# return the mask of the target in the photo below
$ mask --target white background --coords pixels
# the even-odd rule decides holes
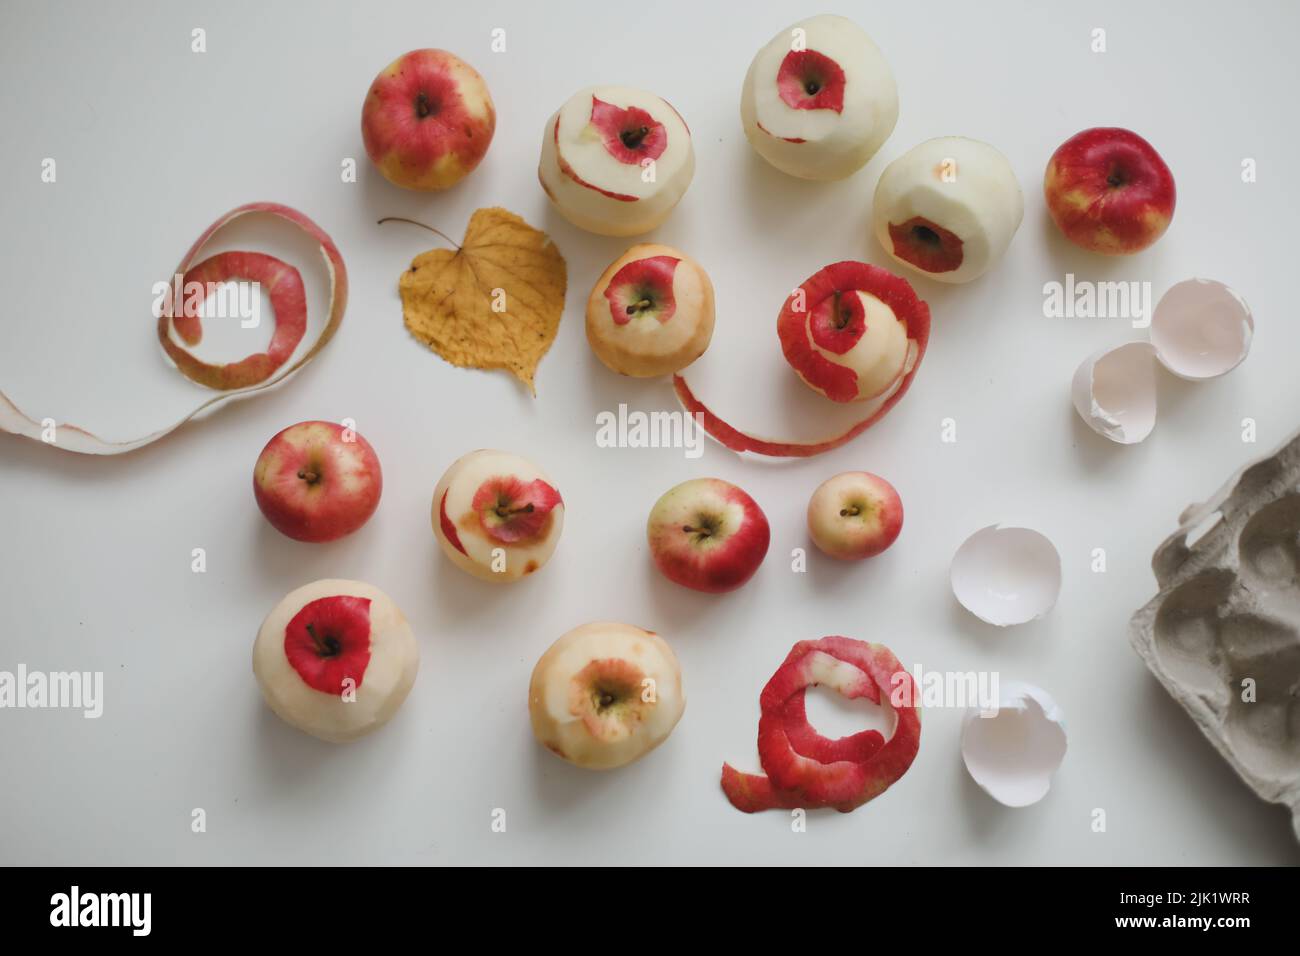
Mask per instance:
[[[1126,642],[1127,618],[1155,592],[1148,559],[1187,503],[1207,497],[1237,466],[1277,445],[1297,424],[1295,279],[1297,12],[1286,4],[841,4],[881,45],[897,76],[902,108],[896,131],[870,166],[838,185],[807,184],[779,175],[749,151],[737,117],[741,81],[753,52],[792,20],[825,11],[792,3],[419,3],[5,4],[0,40],[3,328],[0,386],[24,408],[121,438],[174,420],[198,392],[164,364],[154,339],[149,293],[206,224],[238,203],[269,198],[303,209],[336,238],[353,287],[341,332],[318,360],[278,392],[230,406],[147,449],[114,460],[74,456],[16,438],[0,439],[0,669],[103,670],[107,687],[101,720],[66,711],[0,711],[0,861],[30,863],[1296,863],[1286,811],[1258,802],[1151,677]],[[604,409],[676,407],[666,382],[631,384],[607,372],[586,347],[581,310],[592,281],[627,243],[579,233],[550,210],[534,174],[543,122],[577,88],[606,81],[653,89],[680,109],[694,132],[698,174],[679,209],[654,237],[688,250],[708,267],[718,291],[718,331],[709,360],[760,352],[768,364],[735,370],[759,413],[788,387],[773,326],[788,290],[829,261],[887,259],[867,231],[871,192],[884,164],[924,138],[957,133],[987,140],[1007,153],[1025,188],[1025,220],[1001,266],[977,283],[952,289],[913,279],[935,313],[931,347],[909,396],[878,426],[837,453],[788,466],[742,461],[714,444],[695,462],[674,451],[596,448],[595,415]],[[800,834],[780,812],[745,817],[726,804],[716,781],[724,758],[756,771],[757,693],[795,641],[835,633],[888,643],[908,667],[993,670],[1049,689],[1067,713],[1071,749],[1047,799],[1028,810],[1000,808],[969,780],[958,757],[958,711],[927,711],[918,761],[893,790],[849,816],[817,811]],[[503,205],[552,234],[569,262],[567,311],[532,398],[503,374],[453,369],[406,334],[396,291],[397,276],[435,237],[405,226],[375,226],[380,215],[410,215],[458,236],[475,207]],[[261,618],[289,589],[320,577],[358,577],[386,589],[412,621],[423,653],[419,680],[396,720],[373,737],[339,748],[292,731],[264,707],[250,670],[250,649]],[[1159,425],[1146,444],[1123,449],[1085,430],[1068,404],[1069,377],[1086,353],[1146,335],[1125,320],[1045,319],[1041,287],[1073,271],[1079,279],[1150,280],[1156,293],[1193,274],[1229,282],[1253,305],[1258,331],[1250,360],[1224,380],[1192,386],[1161,373]],[[612,774],[573,769],[536,746],[527,727],[526,686],[535,658],[567,628],[605,617],[659,629],[681,657],[690,705],[672,738],[649,758]],[[365,162],[359,107],[373,75],[397,55],[421,45],[450,48],[483,72],[499,110],[496,138],[481,168],[448,194],[424,196],[390,187]],[[568,505],[563,541],[544,572],[507,590],[468,578],[440,555],[428,524],[431,490],[445,467],[463,452],[488,445],[523,453],[551,472]],[[1094,125],[1127,125],[1150,139],[1176,173],[1179,205],[1170,233],[1146,254],[1108,261],[1069,247],[1047,219],[1039,183],[1049,153],[1073,132]],[[300,419],[353,417],[384,463],[385,497],[368,526],[336,544],[304,545],[279,536],[257,512],[249,484],[254,459],[271,434]],[[774,529],[769,559],[745,589],[721,598],[682,590],[657,576],[643,541],[648,508],[672,483],[708,473],[740,483],[763,505]],[[995,521],[1039,528],[1060,548],[1065,587],[1047,619],[1004,632],[979,623],[951,598],[947,562],[966,535]],[[907,524],[895,548],[868,564],[843,567],[813,553],[806,575],[790,572],[790,549],[808,546],[802,513],[813,487],[835,472],[863,468],[886,475],[904,497]],[[810,706],[827,730],[846,731],[868,715],[816,699]],[[207,29],[207,53],[190,53],[191,28]],[[192,548],[207,549],[207,574],[190,573]],[[1258,420],[1258,444],[1241,442],[1242,418]],[[360,162],[358,183],[339,181],[345,157]],[[1242,184],[1242,158],[1258,160],[1259,182]],[[1092,28],[1107,29],[1108,52],[1090,52]],[[44,157],[57,159],[57,184],[39,181]],[[943,418],[957,419],[958,442],[940,443]],[[1107,574],[1088,569],[1094,547],[1108,552]],[[507,833],[490,832],[492,808],[507,810]],[[494,27],[506,29],[507,53],[489,51]],[[207,833],[190,832],[192,809],[207,811]],[[1106,810],[1107,832],[1092,832],[1093,808]]]

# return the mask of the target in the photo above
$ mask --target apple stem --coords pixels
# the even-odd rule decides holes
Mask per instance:
[[[317,472],[309,470],[300,470],[297,474],[298,478],[306,481],[310,484],[314,484],[318,481],[320,476]]]
[[[861,508],[855,505],[841,510],[839,515],[843,517],[852,516],[857,516],[861,514]]]
[[[307,633],[311,638],[318,654],[322,656],[334,656],[338,654],[339,650],[338,641],[331,637],[327,637],[322,641],[317,634],[313,624],[309,623],[306,626]]]
[[[418,226],[436,234],[455,247],[461,252],[462,246],[440,230],[426,224],[404,217],[391,216],[378,219],[378,224],[383,224],[389,222],[400,222]]]
[[[637,130],[626,130],[620,134],[620,138],[625,146],[631,150],[639,146],[649,131],[648,127],[643,125]]]
[[[417,96],[416,101],[416,109],[417,115],[421,118],[427,117],[432,111],[427,95],[424,91],[420,91]]]
[[[633,315],[639,312],[650,308],[653,304],[649,298],[643,298],[626,309],[628,315]]]
[[[709,537],[713,533],[711,528],[703,527],[693,527],[689,525],[684,525],[682,530],[687,533],[693,533],[702,535],[704,537]]]
[[[507,518],[520,513],[532,513],[535,509],[534,505],[531,503],[523,507],[512,509],[502,506],[495,509],[497,515],[502,518]]]

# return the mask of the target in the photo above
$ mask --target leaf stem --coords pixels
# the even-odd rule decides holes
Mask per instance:
[[[456,247],[458,251],[463,251],[462,246],[437,228],[428,225],[405,217],[390,216],[378,219],[378,224],[383,224],[389,222],[400,222],[418,226],[436,234],[452,245]]]

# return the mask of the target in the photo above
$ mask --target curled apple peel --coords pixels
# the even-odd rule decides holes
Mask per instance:
[[[163,314],[158,320],[157,335],[165,352],[181,372],[196,383],[218,391],[179,420],[149,434],[124,441],[108,441],[80,427],[59,422],[55,441],[48,441],[46,423],[25,413],[0,390],[0,430],[52,445],[68,452],[102,455],[119,454],[143,447],[170,433],[209,408],[234,398],[253,395],[275,386],[312,360],[333,337],[342,319],[347,304],[348,280],[342,256],[330,236],[306,215],[290,207],[272,202],[254,202],[237,207],[216,220],[196,239],[174,272],[188,277],[203,276],[204,280],[221,281],[214,276],[249,278],[275,283],[270,292],[278,326],[268,351],[222,367],[203,363],[171,339],[170,331],[174,326],[182,341],[194,345],[202,336],[195,316]],[[328,310],[325,324],[309,348],[292,365],[287,362],[304,335],[298,324],[305,328],[305,299],[299,309],[301,279],[296,270],[276,258],[255,253],[224,253],[195,264],[201,251],[225,225],[250,214],[265,214],[284,220],[309,235],[319,246],[329,278]]]
[[[864,416],[844,432],[808,441],[768,439],[738,429],[717,415],[695,394],[683,374],[673,375],[673,386],[682,408],[700,420],[706,433],[732,451],[772,457],[809,457],[843,446],[880,420],[907,392],[924,355],[930,333],[930,310],[905,279],[866,262],[844,261],[823,268],[797,288],[786,301],[776,323],[785,358],[804,382],[833,401],[861,403]]]
[[[911,677],[887,647],[838,636],[798,642],[760,694],[759,754],[764,774],[744,773],[724,763],[720,783],[731,804],[745,813],[777,808],[832,808],[848,813],[884,792],[909,769],[920,747],[920,698]],[[898,720],[888,742],[878,731],[868,730],[834,740],[817,733],[808,722],[805,709],[805,690],[816,685],[828,686],[848,698],[862,698],[891,707]]]

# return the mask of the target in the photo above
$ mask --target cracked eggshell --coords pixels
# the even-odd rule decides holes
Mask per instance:
[[[1097,433],[1120,444],[1133,444],[1143,441],[1153,430],[1156,418],[1157,397],[1152,345],[1140,342],[1131,342],[1113,349],[1103,350],[1090,356],[1077,369],[1072,382],[1071,390],[1074,407],[1084,422]]]
[[[1006,251],[1023,218],[1023,194],[1010,162],[994,147],[973,139],[955,136],[932,139],[919,145],[891,162],[882,173],[873,198],[872,229],[881,246],[897,261],[937,281],[956,284],[971,281],[988,271]]]
[[[976,532],[962,544],[952,559],[950,576],[953,593],[962,606],[983,621],[1001,627],[1024,623],[1045,616],[1055,604],[1061,588],[1061,570],[1059,554],[1051,541],[1039,532],[1026,528],[1005,528],[995,524]]]
[[[753,149],[776,169],[798,178],[819,181],[844,179],[864,166],[890,136],[898,119],[898,93],[892,71],[878,47],[860,27],[843,16],[820,15],[799,22],[778,33],[755,56],[745,77],[741,101],[741,117],[745,133]]]
[[[689,129],[680,114],[666,101],[655,94],[623,86],[588,87],[574,95],[549,119],[545,128],[538,173],[542,187],[558,211],[575,226],[600,235],[631,236],[651,231],[665,220],[689,187],[694,173],[694,153]],[[624,136],[638,137],[632,147]]]
[[[1065,757],[1067,742],[1063,713],[1051,696],[1036,686],[1021,682],[1009,682],[999,689],[998,709],[990,716],[982,716],[978,709],[969,710],[964,718],[961,739],[962,758],[967,770],[978,785],[994,799],[1008,807],[1025,807],[1040,801],[1049,791],[1052,778]]]
[[[1189,380],[1203,380],[1223,375],[1241,363],[1249,352],[1254,330],[1253,317],[1247,304],[1234,290],[1219,281],[1194,278],[1177,283],[1164,293],[1153,312],[1149,334],[1157,356],[1163,365],[1177,376]]]

